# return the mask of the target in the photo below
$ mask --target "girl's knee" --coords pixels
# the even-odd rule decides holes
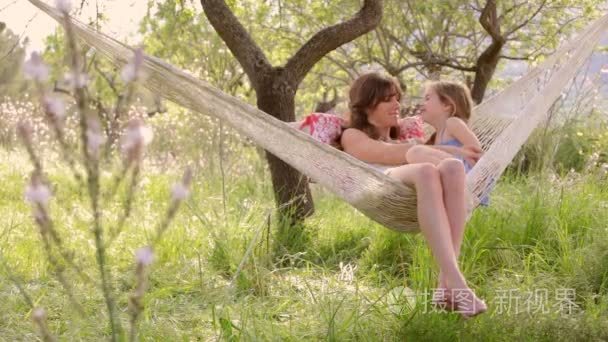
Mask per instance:
[[[440,186],[440,175],[439,171],[437,167],[431,163],[421,163],[417,165],[417,175],[416,179],[417,179],[416,186],[420,186],[429,190],[429,187]]]
[[[434,164],[427,162],[422,162],[415,164],[408,164],[389,169],[385,174],[390,174],[390,177],[394,178],[409,186],[426,191],[433,191],[441,189],[441,179],[439,171]]]
[[[439,171],[442,175],[452,175],[463,174],[464,176],[465,171],[463,162],[461,160],[453,158],[448,158],[443,160],[439,163],[437,167]]]

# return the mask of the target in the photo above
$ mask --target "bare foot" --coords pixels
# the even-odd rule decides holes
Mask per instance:
[[[444,287],[438,287],[434,290],[431,301],[434,307],[440,310],[451,311],[455,310],[454,304],[448,294],[448,290]]]
[[[447,299],[453,303],[455,311],[465,318],[470,318],[485,312],[487,311],[487,306],[485,302],[476,296],[472,290],[468,288],[463,289],[452,289],[444,292],[447,294]]]
[[[443,276],[442,272],[439,272],[438,281],[437,287],[434,290],[431,302],[437,309],[449,311],[454,311],[455,309],[454,304],[451,299],[449,295],[446,282]]]

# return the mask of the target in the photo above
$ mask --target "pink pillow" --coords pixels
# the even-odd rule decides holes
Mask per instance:
[[[339,139],[343,130],[347,125],[347,121],[337,115],[322,113],[311,113],[298,122],[292,124],[302,131],[308,133],[315,139],[323,143],[334,145],[339,145]],[[420,116],[413,116],[399,119],[400,132],[399,141],[405,141],[413,138],[424,139],[423,122]]]
[[[345,124],[345,120],[338,116],[324,113],[311,113],[301,121],[298,127],[301,130],[311,135],[315,139],[321,142],[329,144],[337,144]]]
[[[399,140],[404,141],[414,138],[423,139],[425,138],[425,134],[423,128],[423,121],[419,115],[399,119],[400,133]]]

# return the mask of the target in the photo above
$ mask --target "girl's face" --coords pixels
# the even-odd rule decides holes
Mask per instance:
[[[397,126],[400,112],[400,108],[399,95],[395,92],[383,99],[373,108],[368,110],[368,121],[373,125],[379,128],[385,128],[390,127]]]
[[[444,104],[440,99],[435,90],[431,87],[427,87],[424,94],[424,99],[420,111],[421,116],[424,121],[428,123],[436,123],[442,120],[445,120],[450,117],[452,106],[448,104]]]

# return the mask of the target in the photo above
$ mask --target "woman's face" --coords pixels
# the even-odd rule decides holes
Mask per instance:
[[[443,103],[435,91],[432,87],[427,87],[424,94],[424,100],[420,110],[421,117],[425,122],[432,123],[438,120],[443,119],[449,117],[450,113],[451,106]]]
[[[373,108],[368,111],[368,121],[373,125],[377,127],[382,128],[397,126],[400,112],[400,108],[399,95],[395,92],[389,96],[380,100],[380,102]]]

